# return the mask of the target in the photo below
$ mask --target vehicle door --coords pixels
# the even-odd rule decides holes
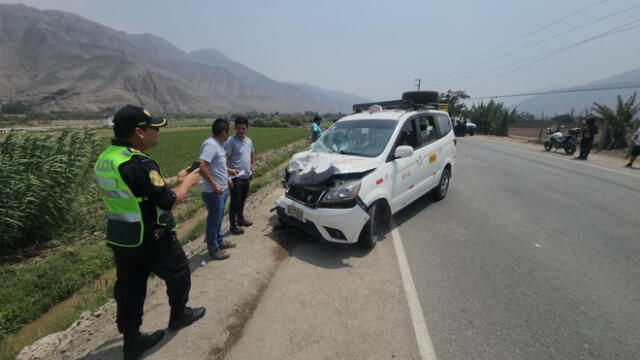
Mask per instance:
[[[412,117],[404,122],[396,138],[395,142],[388,159],[390,163],[393,180],[391,192],[391,202],[392,212],[395,212],[412,202],[418,195],[417,183],[419,178],[418,159],[416,153],[408,157],[396,159],[394,156],[396,148],[401,145],[406,145],[410,146],[415,150],[419,144],[416,120]]]
[[[439,146],[438,141],[440,137],[437,124],[437,114],[422,114],[417,117],[420,137],[420,143],[419,148],[416,152],[420,159],[420,194],[424,194],[437,185],[438,181],[436,174],[438,171],[438,161],[440,157],[438,153]]]
[[[456,150],[454,140],[455,136],[452,132],[451,120],[447,114],[437,114],[436,119],[437,129],[439,134],[438,147],[438,156],[439,158],[437,162],[438,166],[438,175],[441,171],[448,162],[453,162],[453,158]],[[436,181],[439,182],[439,177]]]

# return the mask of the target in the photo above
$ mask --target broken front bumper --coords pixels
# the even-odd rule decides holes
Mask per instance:
[[[353,243],[357,242],[360,232],[365,224],[369,219],[369,215],[362,207],[357,205],[351,208],[312,208],[302,204],[283,195],[275,204],[275,208],[282,220],[288,224],[298,227],[313,237],[332,242],[341,243]]]

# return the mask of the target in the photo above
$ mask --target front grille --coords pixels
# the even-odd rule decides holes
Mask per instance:
[[[287,197],[303,204],[310,207],[315,207],[324,194],[326,190],[324,188],[302,187],[296,187],[292,186],[287,189],[286,194]]]

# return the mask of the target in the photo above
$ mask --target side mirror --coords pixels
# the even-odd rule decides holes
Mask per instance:
[[[413,147],[406,145],[402,145],[397,147],[394,153],[394,157],[395,159],[409,157],[413,155],[414,151]]]

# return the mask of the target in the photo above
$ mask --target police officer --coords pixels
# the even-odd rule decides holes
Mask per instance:
[[[99,157],[94,168],[99,188],[102,192],[107,214],[107,243],[113,250],[117,274],[114,295],[117,305],[117,327],[124,337],[124,359],[137,359],[147,350],[159,342],[164,337],[164,331],[160,330],[150,334],[142,334],[139,330],[141,323],[149,273],[154,273],[165,281],[171,309],[169,324],[169,330],[175,331],[192,323],[206,314],[204,308],[191,308],[186,306],[191,283],[189,263],[181,246],[177,241],[174,230],[175,224],[171,211],[178,204],[183,201],[190,187],[199,181],[199,169],[189,173],[184,169],[177,176],[178,186],[173,190],[165,183],[157,163],[143,152],[157,144],[159,129],[167,125],[167,120],[153,117],[142,107],[128,105],[117,111],[113,120],[114,138],[111,145]]]
[[[586,124],[581,128],[581,133],[582,139],[580,145],[580,155],[576,159],[582,160],[586,160],[591,150],[595,135],[599,132],[597,127],[595,124],[595,118],[590,117],[586,120]]]

